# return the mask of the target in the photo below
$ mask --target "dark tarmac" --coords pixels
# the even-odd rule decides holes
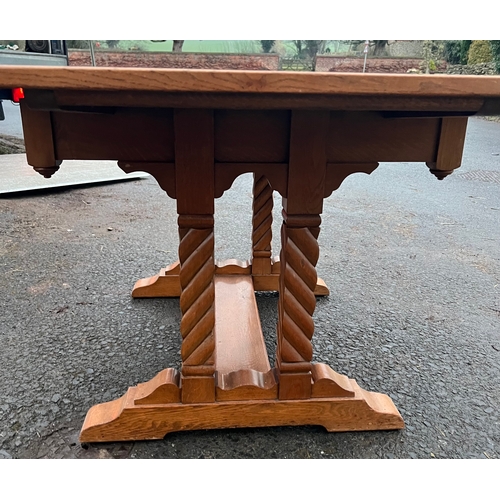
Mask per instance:
[[[363,389],[389,394],[407,423],[403,431],[328,433],[321,427],[293,427],[177,432],[157,441],[81,445],[77,438],[87,411],[92,405],[122,396],[129,386],[148,380],[165,367],[180,367],[179,303],[177,299],[132,300],[130,293],[136,279],[151,275],[177,258],[176,203],[167,197],[152,178],[115,184],[0,197],[0,458],[500,458],[500,124],[473,118],[469,125],[462,167],[444,181],[437,181],[423,164],[383,164],[370,176],[355,173],[324,204],[318,273],[330,286],[331,296],[318,299],[315,315],[314,361],[324,362],[358,382]],[[249,258],[251,221],[251,175],[242,176],[216,204],[216,258]],[[277,294],[260,294],[258,302],[270,358],[274,361]],[[274,250],[279,253],[280,200],[275,197]]]

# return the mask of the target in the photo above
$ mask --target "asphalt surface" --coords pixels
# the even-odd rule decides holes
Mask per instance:
[[[148,380],[165,367],[180,367],[179,303],[177,299],[132,300],[130,293],[136,279],[151,275],[176,258],[177,239],[175,203],[162,192],[153,179],[0,198],[0,341],[0,458],[499,458],[500,452],[500,161],[500,124],[473,118],[470,122],[462,167],[444,181],[437,181],[423,164],[382,164],[372,175],[354,174],[324,203],[318,272],[331,289],[330,297],[318,299],[315,315],[314,358],[357,380],[362,388],[390,395],[407,424],[402,431],[329,433],[320,427],[294,427],[178,432],[158,441],[82,445],[77,436],[89,406],[123,396],[129,386]],[[245,258],[249,256],[251,219],[251,176],[242,176],[216,204],[216,258]],[[277,295],[264,293],[257,298],[271,363],[274,359]],[[278,248],[280,205],[276,198],[274,232],[276,253]]]

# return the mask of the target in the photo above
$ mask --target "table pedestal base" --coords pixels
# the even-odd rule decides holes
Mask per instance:
[[[215,296],[215,403],[182,403],[182,380],[179,373],[173,368],[164,369],[150,381],[130,388],[122,398],[92,407],[87,414],[80,436],[81,442],[92,442],[161,439],[168,433],[182,430],[300,425],[321,425],[328,431],[354,431],[400,429],[405,426],[400,414],[388,396],[362,390],[355,381],[337,373],[323,363],[311,364],[311,397],[306,399],[280,399],[279,387],[281,375],[278,368],[271,369],[261,329],[252,276],[227,274],[214,276]],[[226,271],[245,268],[227,261],[223,267]]]
[[[138,405],[133,402],[139,386],[130,388],[122,398],[95,406],[87,414],[80,437],[81,442],[99,442],[161,439],[167,434],[174,431],[205,429],[305,425],[320,425],[330,432],[347,431],[398,430],[404,427],[403,420],[389,397],[382,394],[365,391],[358,386],[354,380],[349,380],[355,392],[353,397],[348,397],[302,400],[261,400],[190,404],[175,403],[171,404]]]

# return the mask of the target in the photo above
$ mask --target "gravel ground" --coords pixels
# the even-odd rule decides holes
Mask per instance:
[[[318,269],[332,291],[330,297],[318,299],[315,315],[314,360],[328,363],[337,371],[357,380],[364,389],[390,394],[407,425],[403,431],[330,433],[319,427],[296,427],[178,432],[159,441],[81,445],[77,437],[89,406],[122,396],[129,386],[148,380],[164,367],[179,367],[179,303],[177,299],[132,300],[129,293],[136,279],[153,274],[176,257],[177,241],[175,203],[162,192],[153,179],[0,198],[0,307],[2,312],[0,366],[0,458],[498,458],[500,454],[500,244],[500,123],[471,119],[462,169],[440,183],[420,164],[383,164],[370,176],[354,174],[325,202]],[[251,176],[241,176],[216,205],[216,258],[247,258],[250,246]],[[261,294],[257,298],[270,358],[274,359],[277,294]],[[275,199],[274,248],[279,251],[279,199]]]

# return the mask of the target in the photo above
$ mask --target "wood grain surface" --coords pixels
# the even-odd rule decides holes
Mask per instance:
[[[217,400],[277,399],[277,382],[269,364],[268,356],[263,337],[253,284],[251,276],[220,276],[215,276],[215,297],[216,323],[215,330],[216,346]]]
[[[87,414],[80,436],[81,442],[99,442],[162,439],[166,434],[176,431],[202,429],[302,425],[322,425],[328,432],[383,430],[405,428],[401,416],[389,397],[383,394],[365,391],[359,387],[355,380],[349,379],[349,384],[355,397],[315,398],[307,400],[278,400],[224,401],[208,404],[168,404],[138,405],[134,404],[136,387],[131,387],[122,398],[92,407]]]
[[[105,68],[2,66],[0,70],[0,88],[12,88],[20,86],[25,88],[42,89],[121,90],[129,90],[193,92],[224,92],[312,94],[373,95],[403,95],[477,97],[500,97],[500,76],[436,75],[369,74],[349,73],[327,73],[313,72],[201,70],[150,68]]]
[[[442,179],[451,173],[461,165],[464,144],[465,140],[467,125],[467,118],[461,117],[448,117],[442,119],[437,157],[436,162],[426,162],[431,171],[438,179]]]
[[[23,133],[26,149],[27,160],[30,165],[34,166],[35,170],[45,177],[50,178],[52,174],[58,170],[61,161],[56,158],[55,145],[52,123],[52,115],[50,112],[33,110],[21,103],[21,112],[23,123]]]

